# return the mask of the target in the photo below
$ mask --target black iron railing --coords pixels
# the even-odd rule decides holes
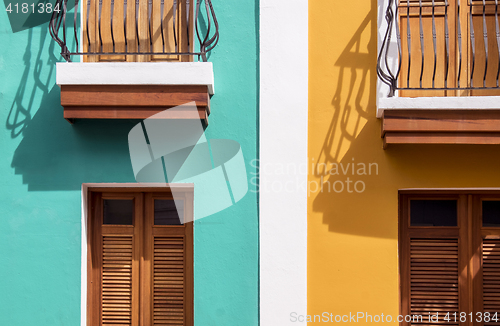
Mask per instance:
[[[394,96],[397,90],[444,91],[448,96],[462,90],[490,90],[499,89],[500,63],[500,40],[499,7],[500,1],[496,0],[387,0],[385,15],[387,26],[378,57],[377,72],[379,79],[390,88],[389,96]]]
[[[136,61],[147,61],[154,60],[158,61],[169,60],[190,61],[177,59],[181,57],[196,56],[203,61],[207,61],[207,53],[215,47],[219,38],[219,26],[211,0],[83,0],[83,6],[75,0],[73,13],[68,13],[68,0],[55,0],[60,10],[54,11],[49,24],[49,30],[52,37],[61,47],[61,54],[68,63],[74,55],[89,56],[89,61],[124,61],[133,56],[150,56],[148,60],[139,59]],[[80,25],[80,14],[84,15]],[[197,44],[193,42],[197,38]]]

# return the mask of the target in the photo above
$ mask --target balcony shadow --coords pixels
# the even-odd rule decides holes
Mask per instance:
[[[387,206],[392,199],[383,189],[385,183],[381,176],[383,171],[379,170],[382,165],[380,161],[383,156],[382,143],[380,136],[380,123],[376,117],[376,84],[377,32],[377,1],[372,1],[371,9],[351,38],[335,63],[335,67],[338,73],[330,111],[322,111],[323,115],[331,114],[331,120],[319,154],[311,153],[310,164],[310,188],[317,191],[310,193],[314,198],[312,202],[312,211],[321,213],[323,223],[327,225],[330,232],[382,238],[393,238],[397,233],[394,221],[381,216],[383,209],[377,210],[376,205],[371,207],[362,203],[369,202]],[[380,152],[367,151],[366,148],[379,148]],[[397,206],[397,191],[393,196]],[[351,192],[348,191],[348,179],[350,183]],[[364,184],[364,190],[358,193],[355,189],[362,190]],[[357,182],[357,188],[353,188]]]
[[[37,48],[36,58],[32,58],[31,48],[35,42],[33,39],[33,29],[28,30],[27,45],[23,56],[24,70],[6,121],[6,128],[11,131],[11,138],[16,138],[22,134],[31,120],[35,104],[35,98],[41,93],[44,99],[49,92],[49,86],[54,78],[55,72],[55,65],[57,60],[54,54],[54,46],[55,42],[49,42],[48,50],[44,45],[49,37],[48,26],[46,25],[41,27],[39,42]],[[49,72],[44,71],[42,76],[46,76],[45,80],[41,80],[43,66],[48,66]],[[34,63],[33,73],[30,74],[33,63]],[[43,60],[48,52],[48,59]],[[28,81],[34,81],[32,86]]]
[[[316,109],[318,116],[310,118],[310,122],[331,115],[330,124],[320,149],[315,154],[311,148],[310,171],[310,185],[312,200],[312,211],[322,216],[322,223],[327,225],[329,232],[387,239],[396,239],[398,232],[398,188],[463,188],[498,187],[500,180],[498,169],[500,158],[497,145],[413,145],[409,144],[393,145],[384,150],[381,135],[381,121],[376,118],[376,71],[377,49],[376,39],[377,27],[377,2],[373,0],[371,9],[335,62],[335,68],[338,73],[329,111]],[[324,95],[313,88],[311,97]],[[347,188],[347,177],[350,181],[351,193]],[[363,190],[358,193],[354,187],[359,180],[358,190]],[[313,127],[310,133],[319,134]],[[383,15],[382,8],[378,8],[379,15]]]
[[[63,117],[63,109],[60,104],[60,88],[54,84],[55,66],[58,60],[54,54],[56,43],[50,39],[47,24],[37,28],[37,33],[32,29],[26,31],[27,38],[26,47],[23,57],[24,70],[5,123],[12,139],[23,137],[14,153],[11,164],[17,174],[22,175],[24,184],[28,185],[28,191],[61,190],[79,190],[83,182],[135,182],[131,164],[122,164],[130,162],[128,147],[128,132],[138,121],[91,120],[85,121],[78,121],[72,126]],[[32,54],[32,49],[36,49],[36,54]],[[34,39],[39,33],[39,40]]]
[[[15,170],[15,174],[22,174],[23,184],[28,184],[28,191],[79,190],[83,182],[135,182],[131,164],[123,164],[130,161],[128,146],[128,134],[131,128],[140,121],[90,120],[86,121],[80,120],[76,121],[75,125],[70,125],[63,117],[63,108],[59,105],[60,97],[60,91],[58,86],[54,85],[49,93],[45,95],[40,106],[23,131],[23,139],[15,151],[11,165]]]

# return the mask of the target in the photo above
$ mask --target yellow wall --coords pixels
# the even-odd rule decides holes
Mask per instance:
[[[327,313],[339,314],[366,312],[370,314],[398,315],[398,260],[397,255],[398,189],[407,188],[491,187],[500,187],[500,147],[483,145],[399,145],[383,150],[380,134],[380,121],[376,117],[376,112],[377,0],[342,1],[324,0],[312,0],[309,4],[309,184],[311,191],[308,204],[308,315]],[[352,163],[377,163],[379,168],[378,175],[352,175],[351,171],[346,175],[326,175],[323,180],[331,182],[351,180],[364,182],[366,189],[361,193],[339,192],[317,189],[321,173],[312,170],[313,164],[324,163],[330,165],[336,163]],[[336,190],[341,190],[338,182]]]

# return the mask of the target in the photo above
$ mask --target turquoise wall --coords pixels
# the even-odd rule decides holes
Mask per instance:
[[[73,126],[63,119],[59,88],[55,84],[55,62],[60,61],[59,48],[50,38],[46,24],[13,33],[11,24],[5,11],[0,10],[0,126],[0,224],[0,325],[80,325],[80,302],[81,184],[92,182],[134,182],[127,141],[128,132],[138,121],[78,121]],[[224,211],[197,221],[195,225],[195,322],[197,326],[258,325],[258,211],[256,190],[250,185],[250,191],[240,202]],[[221,41],[208,59],[214,64],[216,94],[212,99],[212,110],[207,136],[213,139],[233,139],[241,144],[249,173],[256,171],[249,163],[258,156],[258,2],[244,1],[226,5],[220,0],[214,0],[213,4],[220,24]]]
[[[256,188],[249,183],[249,191],[245,197],[235,205],[217,214],[195,221],[195,325],[200,326],[249,326],[258,325],[258,213]],[[206,134],[209,139],[233,139],[241,144],[247,165],[247,173],[257,173],[249,163],[258,156],[258,60],[259,56],[258,37],[259,28],[258,21],[259,1],[230,1],[214,0],[213,4],[219,21],[221,40],[208,59],[214,64],[215,92],[211,102],[212,109]]]

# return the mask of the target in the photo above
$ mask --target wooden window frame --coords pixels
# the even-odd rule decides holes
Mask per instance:
[[[114,233],[118,229],[122,230],[130,228],[133,235],[141,244],[134,247],[132,269],[138,272],[132,272],[132,301],[138,301],[137,305],[132,303],[132,310],[131,326],[148,326],[153,325],[153,297],[152,268],[153,263],[151,259],[152,250],[145,250],[145,246],[152,245],[154,234],[181,235],[185,238],[184,257],[184,326],[194,326],[194,240],[193,236],[194,226],[194,187],[176,187],[175,194],[175,199],[184,199],[184,221],[188,222],[182,225],[163,226],[154,226],[154,198],[174,199],[169,187],[123,187],[91,186],[87,188],[86,195],[87,214],[86,219],[86,249],[87,254],[86,261],[87,284],[86,303],[86,325],[91,326],[102,325],[101,310],[101,274],[99,254],[95,255],[95,249],[100,247],[102,230],[106,228],[108,233]],[[134,209],[133,226],[102,226],[102,199],[134,199]],[[147,233],[148,227],[151,232]]]
[[[482,227],[482,200],[500,200],[500,189],[475,189],[407,189],[399,191],[398,245],[399,255],[398,261],[399,273],[399,305],[400,314],[405,316],[410,314],[410,259],[409,255],[410,239],[415,238],[435,238],[439,237],[451,239],[458,239],[459,254],[458,259],[458,274],[459,312],[474,313],[483,311],[483,276],[482,272],[483,264],[483,253],[482,249],[483,239],[500,239],[500,227]],[[410,226],[410,201],[419,199],[445,200],[450,199],[457,200],[457,227],[414,226]],[[483,322],[472,322],[468,319],[465,323],[459,325],[484,325]],[[406,326],[411,323],[403,322],[400,324]]]

